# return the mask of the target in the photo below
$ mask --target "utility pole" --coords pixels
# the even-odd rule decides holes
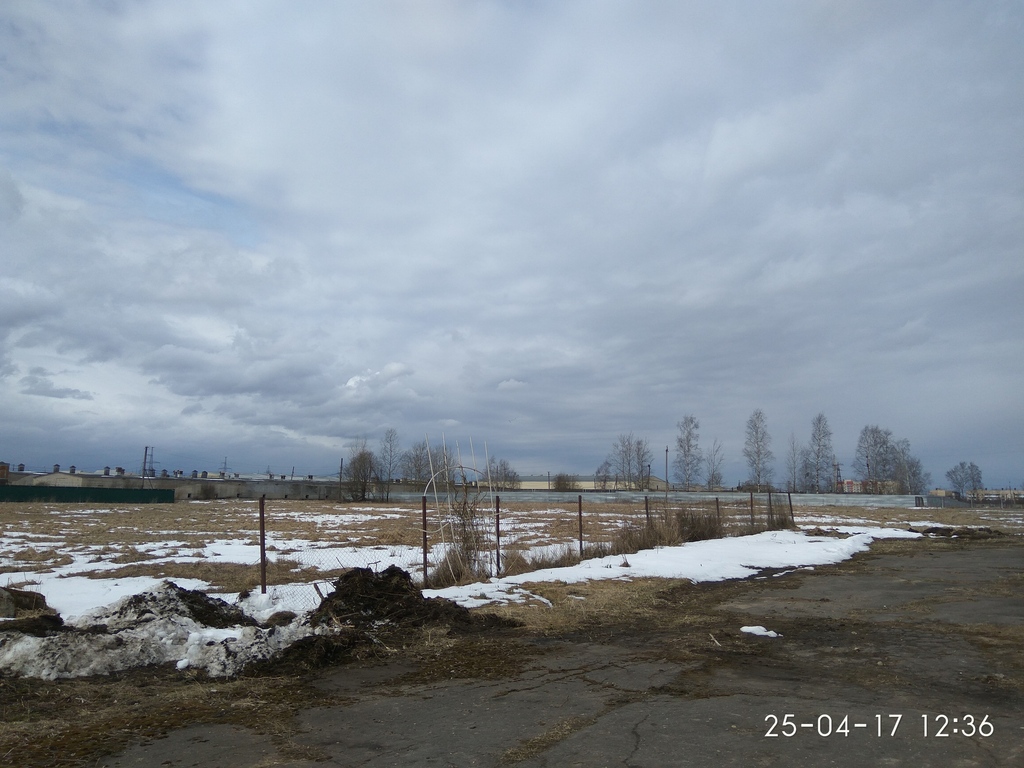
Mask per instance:
[[[338,477],[338,501],[340,502],[342,499],[342,492],[343,470],[344,458],[342,457],[340,461]]]
[[[147,445],[144,449],[144,458],[142,468],[142,484],[141,486],[144,490],[145,486],[145,481],[148,463],[149,448]]]

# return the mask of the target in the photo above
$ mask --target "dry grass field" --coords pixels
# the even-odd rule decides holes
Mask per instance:
[[[33,586],[33,574],[59,571],[61,576],[188,578],[205,581],[217,592],[237,592],[258,585],[259,504],[247,499],[155,505],[96,506],[51,504],[0,504],[0,586]],[[266,504],[266,526],[270,559],[267,576],[270,585],[332,578],[348,567],[374,567],[398,558],[405,567],[421,561],[423,526],[420,505],[407,503],[345,504],[316,501],[273,501]],[[506,568],[529,569],[532,561],[545,564],[578,551],[579,519],[577,504],[509,503],[503,500],[501,512],[502,555]],[[802,507],[797,496],[794,514],[796,525],[827,528],[845,525],[917,526],[993,526],[1008,532],[1024,532],[1024,511],[1011,509],[870,508],[842,506]],[[584,543],[590,549],[622,539],[624,530],[642,528],[647,520],[656,521],[682,508],[653,496],[647,513],[641,504],[583,502]],[[752,531],[747,503],[728,505],[702,501],[685,509],[708,515],[721,514],[726,535],[737,535]],[[428,509],[427,533],[430,551],[452,538],[444,525],[444,510]],[[494,547],[494,511],[480,509],[478,524],[487,547]],[[762,497],[756,498],[754,526],[763,526],[767,508]]]

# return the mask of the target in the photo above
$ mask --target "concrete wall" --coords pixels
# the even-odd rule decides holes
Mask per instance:
[[[61,472],[38,475],[26,474],[12,479],[11,487],[119,489],[135,490],[148,489],[172,490],[174,500],[224,499],[229,498],[257,499],[264,495],[269,499],[284,499],[337,500],[339,492],[337,482],[298,480],[258,480],[178,477],[142,477],[135,475],[99,475]]]

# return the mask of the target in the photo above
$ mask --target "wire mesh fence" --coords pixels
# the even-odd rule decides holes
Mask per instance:
[[[633,501],[589,503],[585,496],[568,494],[562,503],[520,502],[513,495],[489,494],[466,488],[429,498],[424,496],[418,504],[326,505],[268,502],[265,551],[269,561],[290,564],[297,581],[312,584],[311,601],[343,572],[354,567],[380,571],[394,565],[411,573],[419,583],[437,587],[574,563],[583,558],[631,552],[641,549],[792,526],[792,507],[786,496],[762,494],[724,500],[714,497],[681,501],[652,496]],[[278,581],[285,574],[278,568]]]

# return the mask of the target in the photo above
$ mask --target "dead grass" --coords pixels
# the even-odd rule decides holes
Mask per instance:
[[[198,578],[226,591],[252,587],[258,577],[257,564],[162,564],[155,558],[194,556],[210,544],[224,540],[256,543],[258,532],[258,503],[253,499],[97,508],[88,505],[0,503],[0,527],[8,541],[6,551],[0,553],[0,574],[24,574],[20,582],[31,581],[31,573],[60,568],[76,560],[126,566],[106,576],[152,575],[161,578]],[[305,568],[289,562],[271,568],[271,583],[329,578],[349,566],[371,566],[365,547],[420,547],[424,530],[418,502],[342,503],[325,501],[277,500],[267,503],[267,530],[273,540],[298,539],[333,547],[352,547],[352,557],[330,555],[322,563],[311,559],[314,549],[304,553]],[[767,528],[766,496],[755,496],[753,525],[748,497],[734,496],[683,504],[652,496],[648,515],[642,501],[599,503],[583,498],[583,533],[587,558],[719,535],[740,535]],[[578,561],[579,516],[575,500],[565,505],[517,502],[513,493],[502,498],[502,573],[511,574],[572,564]],[[798,496],[794,498],[797,522],[830,526],[846,521],[902,527],[926,521],[947,526],[985,525],[1011,532],[1024,532],[1024,514],[1014,509],[922,509],[800,506]],[[448,583],[481,578],[480,563],[446,563],[434,573],[448,573]],[[432,548],[439,544],[443,518],[431,504],[427,526]],[[773,506],[778,522],[787,522],[788,499],[778,495]],[[481,508],[482,526],[492,536],[493,511]],[[533,555],[530,550],[544,545],[555,551]],[[169,544],[160,551],[149,552],[156,543]],[[711,523],[717,530],[700,532]],[[293,551],[282,547],[280,555]]]
[[[664,612],[663,592],[668,588],[691,585],[687,580],[642,579],[592,581],[569,584],[558,582],[530,582],[523,585],[525,589],[549,601],[551,607],[538,607],[534,605],[511,604],[480,609],[522,623],[527,631],[544,636],[560,636],[590,630],[602,625],[648,626]],[[628,578],[628,569],[623,568],[623,577]]]
[[[33,547],[29,547],[16,552],[11,555],[12,560],[22,563],[31,564],[37,564],[44,563],[50,568],[70,564],[74,559],[67,554],[60,552],[52,548],[44,550],[37,550]]]
[[[195,579],[209,583],[212,591],[237,592],[254,589],[260,585],[259,566],[233,563],[218,563],[205,560],[200,562],[186,562],[138,563],[111,570],[95,571],[85,571],[78,575],[93,578],[126,578],[144,576],[160,579]],[[297,562],[282,558],[267,564],[267,585],[274,585],[332,580],[348,569],[341,568],[326,571],[302,566]]]
[[[511,765],[537,756],[556,744],[560,743],[575,733],[596,723],[597,717],[570,717],[562,720],[542,734],[527,740],[503,753],[498,760],[498,765]]]
[[[284,677],[250,677],[233,680],[210,680],[197,676],[185,676],[170,669],[145,669],[107,678],[87,678],[50,682],[31,679],[0,678],[0,763],[24,768],[95,765],[98,757],[118,753],[130,743],[154,739],[177,727],[198,723],[229,723],[247,726],[266,734],[291,734],[293,714],[303,707],[334,702],[326,694],[296,679]]]

